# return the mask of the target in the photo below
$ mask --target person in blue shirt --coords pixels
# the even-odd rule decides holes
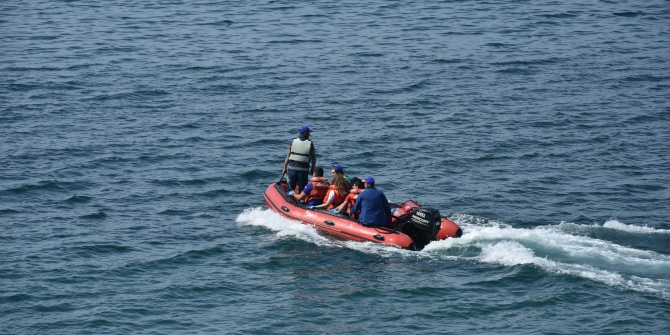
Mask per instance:
[[[295,195],[293,191],[291,191],[287,194],[293,196],[295,200],[299,201],[303,200],[307,206],[317,206],[322,204],[325,197],[329,190],[330,186],[329,182],[323,178],[324,169],[318,166],[314,171],[314,177],[310,179],[310,182],[306,185],[301,193]]]
[[[392,213],[389,202],[383,193],[374,187],[375,183],[374,179],[371,177],[364,178],[365,189],[359,194],[355,204],[348,213],[353,214],[360,212],[359,217],[359,223],[370,226],[383,226],[387,225],[387,216],[391,216]]]

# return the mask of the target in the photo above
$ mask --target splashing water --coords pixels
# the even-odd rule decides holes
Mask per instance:
[[[627,225],[616,220],[609,220],[604,223],[603,227],[612,229],[617,230],[635,233],[651,233],[666,234],[670,234],[670,230],[656,229],[652,227],[644,226]]]
[[[563,222],[557,225],[528,228],[515,228],[510,225],[465,215],[456,215],[452,218],[463,228],[464,233],[461,238],[435,241],[427,245],[423,251],[416,252],[378,244],[348,241],[342,242],[333,240],[321,235],[313,227],[289,220],[269,210],[258,207],[247,209],[237,217],[237,222],[242,225],[261,226],[277,232],[277,237],[292,237],[321,246],[338,246],[381,257],[426,258],[436,258],[446,260],[460,259],[505,266],[529,265],[538,267],[549,273],[580,277],[618,288],[653,294],[670,300],[670,257],[648,250],[642,250],[624,246],[605,240],[570,233],[569,231],[595,229],[614,229],[632,233],[648,234],[667,233],[667,231],[644,227],[626,225],[614,220],[607,221],[604,226],[586,226]],[[472,255],[471,249],[479,251]]]
[[[570,231],[576,228],[591,229],[617,229],[622,231],[649,234],[665,233],[665,231],[641,227],[632,227],[616,221],[608,221],[605,226],[582,226],[564,223],[557,225],[528,228],[515,228],[509,225],[492,222],[472,224],[462,217],[456,217],[456,221],[462,228],[464,233],[462,238],[431,242],[423,251],[441,254],[461,253],[457,257],[485,263],[497,264],[505,266],[532,265],[554,274],[577,276],[615,287],[658,295],[670,299],[670,257],[653,251],[637,249],[617,244],[607,240],[572,234],[566,231],[566,226],[570,226]],[[477,255],[462,254],[462,250],[471,249],[481,250]]]
[[[236,221],[240,224],[245,225],[265,227],[276,232],[278,237],[292,237],[321,246],[335,246],[330,240],[319,234],[313,227],[302,224],[296,221],[289,220],[269,210],[258,207],[245,209],[238,217]]]

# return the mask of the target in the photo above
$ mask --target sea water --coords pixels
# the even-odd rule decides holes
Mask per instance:
[[[235,334],[302,333],[390,334],[537,333],[665,334],[670,332],[670,67],[670,11],[667,1],[313,1],[9,1],[0,5],[0,334],[230,333]],[[375,244],[336,240],[266,209],[262,192],[279,178],[288,146],[302,124],[312,127],[318,166],[343,165],[348,176],[373,176],[391,202],[411,199],[438,210],[463,228],[462,238],[433,242],[419,253]]]

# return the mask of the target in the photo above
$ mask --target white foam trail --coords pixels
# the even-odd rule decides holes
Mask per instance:
[[[574,231],[585,232],[604,229],[607,230],[615,230],[623,233],[646,234],[670,234],[670,230],[659,229],[647,226],[629,225],[625,224],[614,219],[612,219],[605,222],[602,226],[598,224],[588,225],[580,225],[568,222],[561,222],[559,226],[565,231]]]
[[[605,222],[605,226],[587,226],[564,223],[558,225],[529,228],[515,228],[510,225],[466,215],[457,215],[450,218],[460,225],[464,232],[461,238],[436,241],[429,244],[420,252],[410,251],[386,245],[369,242],[338,241],[329,239],[319,234],[313,227],[289,220],[270,210],[258,207],[247,209],[237,217],[237,222],[243,225],[261,226],[277,232],[278,237],[291,236],[321,246],[337,246],[383,257],[453,259],[471,259],[479,262],[506,266],[531,265],[538,267],[549,273],[574,276],[591,280],[615,287],[657,295],[670,300],[670,257],[659,253],[622,246],[612,242],[581,235],[574,235],[565,230],[583,229],[618,229],[613,227],[625,227],[621,230],[633,229],[637,232],[647,233],[654,229],[647,227],[632,227],[613,220]],[[453,255],[473,247],[482,251],[476,255]]]
[[[428,251],[438,248],[452,247],[451,244],[462,245],[472,244],[474,241],[499,240],[519,241],[527,245],[539,247],[549,254],[562,254],[574,259],[594,259],[605,262],[635,265],[646,264],[654,266],[664,266],[670,268],[670,257],[651,251],[635,249],[619,245],[608,241],[596,239],[587,236],[573,235],[563,232],[558,226],[541,226],[531,229],[523,229],[506,226],[479,226],[464,224],[461,225],[465,233],[460,239],[450,239],[443,241],[437,241],[430,244],[424,250]]]
[[[627,232],[638,233],[655,233],[670,234],[670,230],[657,229],[653,227],[631,225],[627,225],[616,220],[607,220],[603,225],[603,227]]]
[[[670,257],[656,252],[626,247],[607,241],[580,235],[573,235],[564,231],[561,225],[536,227],[531,229],[515,228],[489,221],[481,224],[473,224],[457,221],[465,233],[460,239],[449,239],[441,241],[435,241],[427,245],[424,251],[440,253],[442,251],[453,253],[472,247],[479,248],[482,252],[475,256],[458,256],[462,259],[472,259],[480,262],[510,266],[525,264],[532,264],[550,273],[572,275],[603,283],[611,286],[660,295],[670,299]],[[538,253],[544,255],[539,258]]]
[[[321,246],[335,246],[331,241],[323,236],[318,234],[317,230],[310,226],[301,223],[297,221],[289,220],[270,210],[259,207],[245,209],[235,220],[240,224],[245,225],[265,227],[276,232],[278,237],[284,237],[289,236]]]
[[[511,266],[519,264],[523,264],[534,263],[536,258],[534,255],[533,251],[516,242],[510,241],[505,241],[492,245],[482,247],[482,253],[480,257],[481,261],[489,263],[498,263],[504,265]]]

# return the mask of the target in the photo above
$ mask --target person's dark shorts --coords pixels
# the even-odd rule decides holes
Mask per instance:
[[[297,184],[299,188],[298,194],[307,184],[309,179],[308,176],[308,171],[299,171],[288,169],[287,172],[289,180],[289,189],[294,191]]]

